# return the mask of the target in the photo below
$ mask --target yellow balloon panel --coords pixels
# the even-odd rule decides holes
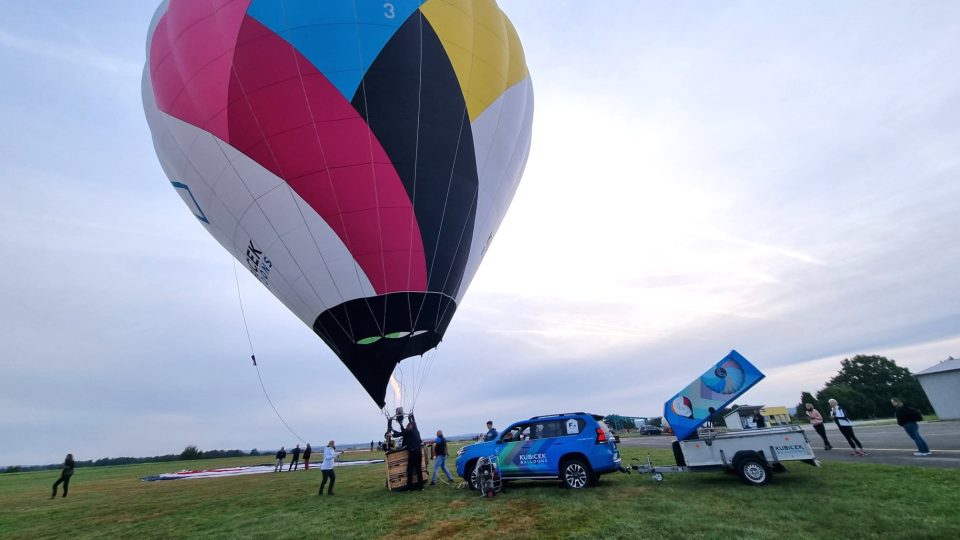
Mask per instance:
[[[421,11],[435,30],[450,58],[465,96],[471,122],[479,116],[509,88],[526,78],[528,73],[524,54],[516,30],[499,8],[494,0],[430,0],[421,6]]]

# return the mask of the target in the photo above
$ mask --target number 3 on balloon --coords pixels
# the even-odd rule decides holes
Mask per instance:
[[[395,5],[391,2],[387,2],[383,4],[384,10],[384,15],[387,19],[391,19],[395,18]]]

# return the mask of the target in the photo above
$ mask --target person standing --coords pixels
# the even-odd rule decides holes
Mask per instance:
[[[762,413],[758,410],[754,413],[753,418],[756,428],[760,429],[761,428],[765,428],[765,419]]]
[[[437,436],[434,442],[435,453],[436,457],[430,484],[436,486],[436,482],[438,470],[443,470],[449,482],[453,481],[452,475],[447,468],[445,462],[448,454],[447,441],[443,435],[442,429],[437,431]]]
[[[806,415],[814,429],[823,440],[825,447],[824,449],[828,451],[832,450],[832,446],[828,440],[826,434],[822,416],[814,407],[812,403],[805,403]]]
[[[897,423],[902,427],[917,446],[918,451],[912,455],[922,457],[931,455],[928,445],[920,435],[918,423],[923,420],[922,416],[919,410],[905,405],[899,398],[892,398],[891,403],[895,408]]]
[[[309,462],[312,452],[311,444],[307,443],[305,449],[303,453],[303,458],[305,470],[309,470]]]
[[[324,488],[328,480],[330,482],[327,494],[332,497],[335,480],[335,474],[334,467],[336,456],[335,441],[331,440],[323,451],[323,460],[321,465],[322,479],[319,490],[318,495],[322,496]]]
[[[408,452],[408,457],[406,474],[407,478],[407,491],[422,491],[424,482],[423,475],[423,467],[422,440],[415,422],[414,418],[411,416],[406,427],[401,426],[402,430],[398,432],[394,430],[392,435],[402,437],[404,447]]]
[[[281,472],[284,461],[286,454],[285,447],[281,447],[281,448],[276,454],[276,459],[275,472]]]
[[[715,431],[722,425],[721,420],[714,407],[708,407],[708,419],[704,424],[704,428]]]
[[[299,462],[301,451],[298,443],[292,451],[292,459],[290,465],[289,463],[288,472],[297,470]]]
[[[851,455],[862,457],[866,455],[860,442],[856,437],[853,430],[853,422],[847,416],[846,412],[839,405],[836,399],[830,399],[828,402],[831,408],[831,417],[833,418],[841,433],[845,438],[852,449]]]
[[[62,497],[67,497],[69,483],[71,478],[74,473],[75,463],[73,456],[68,453],[65,458],[60,477],[53,485],[51,499],[55,498],[57,494],[57,488],[62,482],[63,488],[63,493]]]
[[[486,425],[488,430],[484,436],[483,441],[485,442],[495,440],[499,434],[497,430],[494,427],[492,420],[487,420]]]

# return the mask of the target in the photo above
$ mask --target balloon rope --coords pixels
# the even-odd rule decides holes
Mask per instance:
[[[306,441],[295,432],[284,419],[272,401],[266,389],[258,366],[246,317],[243,305],[237,269],[237,262],[233,258],[233,266],[241,314],[245,329],[251,354],[251,359],[256,370],[259,382],[264,395],[267,401],[277,416],[283,424],[297,439],[306,444]]]
[[[439,354],[439,343],[432,351],[428,351],[424,356],[430,355],[425,360],[425,365],[422,376],[420,378],[413,397],[413,403],[411,406],[411,411],[415,406],[415,404],[418,399],[420,394],[429,375],[434,362]]]

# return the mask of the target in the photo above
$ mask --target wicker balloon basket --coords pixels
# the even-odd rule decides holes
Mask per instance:
[[[407,471],[407,465],[409,457],[409,452],[405,449],[387,451],[385,460],[387,479],[386,484],[388,489],[392,491],[399,491],[406,490],[408,486]],[[425,483],[429,481],[428,465],[433,456],[433,445],[424,445],[422,452],[422,462],[421,466],[422,476],[422,481]]]

